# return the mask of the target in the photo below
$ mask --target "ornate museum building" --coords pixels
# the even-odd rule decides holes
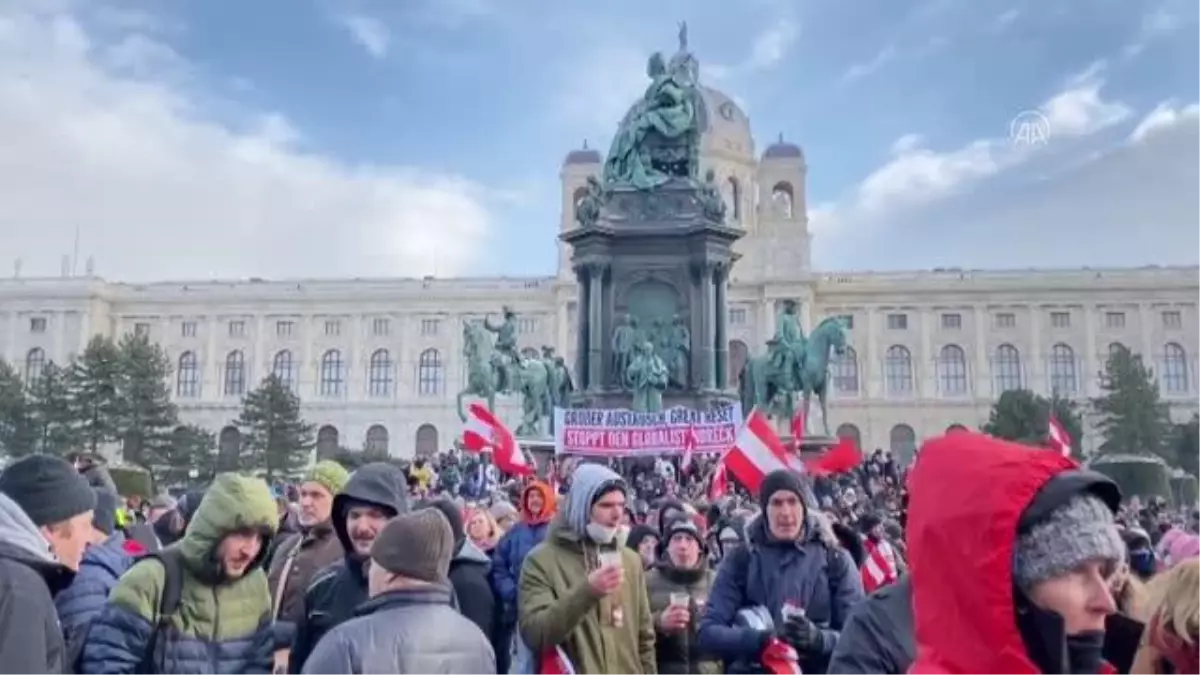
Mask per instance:
[[[737,373],[749,354],[762,354],[783,301],[796,300],[805,332],[827,316],[845,317],[850,348],[831,364],[830,428],[860,436],[865,450],[883,446],[907,457],[921,440],[953,424],[980,425],[999,393],[1015,387],[1085,399],[1098,393],[1098,374],[1109,350],[1119,343],[1148,358],[1177,419],[1196,412],[1200,274],[1197,268],[1082,269],[1013,271],[951,269],[875,272],[816,271],[811,266],[805,185],[807,168],[802,149],[780,139],[758,153],[746,115],[727,95],[703,87],[700,168],[714,172],[724,198],[727,221],[744,233],[732,246],[738,258],[724,288],[725,377],[714,378],[736,387]],[[328,279],[115,283],[92,276],[0,279],[0,356],[32,376],[48,361],[65,363],[82,350],[91,335],[141,332],[163,345],[176,365],[170,388],[185,420],[218,432],[221,444],[238,441],[234,420],[243,395],[272,370],[297,390],[323,447],[382,448],[402,456],[448,448],[461,429],[454,401],[464,382],[462,322],[497,318],[506,304],[516,312],[522,349],[551,346],[572,365],[577,354],[577,281],[568,244],[560,242],[557,274],[523,278]],[[595,149],[567,153],[561,169],[561,231],[577,227],[576,208],[604,161]],[[502,418],[516,414],[515,396],[499,401]],[[1090,434],[1084,440],[1085,452],[1096,444]]]

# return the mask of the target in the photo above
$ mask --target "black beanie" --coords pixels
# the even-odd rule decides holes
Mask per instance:
[[[93,510],[93,516],[92,523],[94,528],[110,536],[115,532],[117,520],[116,516],[119,505],[119,496],[109,489],[92,487],[96,497],[96,505]]]
[[[760,507],[765,511],[770,498],[775,493],[782,490],[792,492],[807,506],[805,499],[806,490],[802,480],[798,474],[786,469],[778,469],[766,475],[760,485],[759,496]]]
[[[0,474],[0,491],[17,503],[35,525],[40,527],[62,522],[94,509],[96,504],[96,495],[85,479],[77,473],[74,467],[61,458],[43,455],[31,455],[12,464]]]

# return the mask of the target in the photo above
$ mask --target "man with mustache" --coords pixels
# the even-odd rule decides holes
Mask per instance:
[[[408,511],[407,496],[407,476],[398,468],[383,462],[365,464],[355,471],[332,503],[332,527],[345,552],[342,559],[317,574],[305,594],[302,613],[299,617],[287,668],[288,672],[300,673],[305,661],[325,633],[352,617],[356,608],[368,599],[368,569],[371,549],[377,536],[389,519]]]

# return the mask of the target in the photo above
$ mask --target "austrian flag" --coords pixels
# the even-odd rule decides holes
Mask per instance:
[[[767,474],[779,469],[789,469],[803,471],[803,467],[797,459],[787,451],[765,415],[755,408],[750,414],[738,435],[734,445],[726,452],[721,461],[725,468],[735,476],[740,483],[753,493],[757,493],[760,483]]]
[[[494,414],[481,404],[473,403],[468,406],[467,418],[462,435],[462,444],[469,451],[477,453],[491,450],[496,467],[507,474],[516,475],[532,475],[534,471],[519,447],[513,434]]]
[[[1071,438],[1065,429],[1055,416],[1051,415],[1048,421],[1048,444],[1051,449],[1060,453],[1065,457],[1070,457],[1072,442]]]

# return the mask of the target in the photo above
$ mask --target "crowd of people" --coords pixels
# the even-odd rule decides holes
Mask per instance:
[[[485,456],[450,453],[404,466],[373,462],[350,471],[332,460],[319,461],[296,485],[269,485],[260,478],[221,473],[205,489],[147,500],[123,500],[96,462],[35,455],[14,462],[0,474],[0,673],[613,673],[1198,672],[1200,557],[1196,510],[1122,498],[1116,483],[1059,455],[970,432],[956,432],[926,442],[909,468],[878,450],[849,472],[822,477],[782,470],[764,475],[756,493],[711,494],[712,460],[551,461],[542,479],[502,476]]]

